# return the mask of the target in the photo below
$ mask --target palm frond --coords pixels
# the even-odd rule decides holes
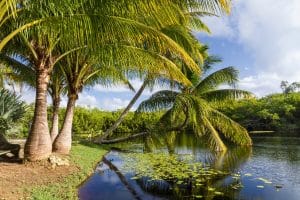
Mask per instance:
[[[167,109],[171,107],[173,104],[177,95],[178,95],[178,92],[166,90],[164,90],[153,94],[150,98],[142,102],[139,106],[136,111],[137,113],[141,112],[150,111],[155,111],[163,109]]]
[[[252,141],[246,129],[222,113],[216,110],[212,110],[210,115],[208,116],[208,120],[210,120],[212,124],[219,132],[225,136],[225,138],[229,140],[235,144],[240,145],[248,146],[252,145]]]
[[[24,114],[26,109],[25,102],[21,101],[19,96],[17,96],[13,94],[7,90],[3,89],[0,89],[0,118],[4,119],[7,123],[13,123],[20,119]]]
[[[209,139],[209,143],[210,147],[211,147],[216,151],[226,151],[226,146],[223,142],[218,132],[211,123],[211,121],[204,117],[204,121],[206,128],[207,126],[207,130],[209,133],[208,135]]]
[[[26,63],[26,60],[24,61],[23,62],[21,58],[18,59],[4,54],[5,53],[0,53],[0,63],[1,63],[10,68],[12,71],[13,76],[20,82],[22,82],[26,84],[31,87],[34,87],[35,85],[35,72],[30,64],[31,63]]]
[[[202,93],[200,97],[210,102],[220,102],[228,100],[235,100],[245,98],[249,98],[253,97],[253,94],[250,92],[242,90],[236,89],[221,89],[217,90],[214,90]]]
[[[220,57],[212,55],[208,55],[205,59],[204,61],[203,68],[204,72],[209,71],[207,70],[211,69],[214,64],[222,62],[222,59]]]
[[[193,92],[193,93],[201,95],[203,93],[212,90],[216,89],[219,86],[223,84],[234,85],[238,80],[238,72],[235,68],[231,67],[227,67],[217,71],[209,75],[202,80],[200,82],[195,88]]]

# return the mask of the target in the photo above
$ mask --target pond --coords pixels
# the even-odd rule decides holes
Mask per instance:
[[[188,134],[183,134],[176,137],[172,148],[163,148],[156,150],[154,154],[144,153],[144,146],[141,144],[127,144],[121,148],[124,149],[135,150],[136,153],[119,151],[113,150],[106,155],[104,160],[100,162],[96,169],[94,174],[86,180],[79,189],[79,198],[83,200],[110,199],[108,200],[127,199],[270,199],[275,200],[279,199],[294,200],[300,200],[300,138],[292,137],[253,137],[254,144],[252,148],[231,147],[227,152],[222,154],[212,153],[202,144],[200,139]],[[182,173],[181,169],[190,170],[185,172],[190,173],[188,180],[185,176],[182,180],[171,176],[174,171]],[[159,159],[164,160],[163,167],[155,170],[151,170],[154,166],[158,165]],[[198,173],[210,174],[208,179],[199,178]],[[194,163],[201,163],[202,168],[208,169],[206,172],[200,170]],[[154,175],[149,174],[149,170],[159,175]],[[137,167],[130,168],[130,166],[140,166],[141,170]],[[190,169],[197,169],[196,173]],[[152,158],[151,162],[145,160]],[[147,165],[144,169],[141,165]],[[177,169],[175,165],[180,165]],[[166,180],[161,179],[166,176]]]

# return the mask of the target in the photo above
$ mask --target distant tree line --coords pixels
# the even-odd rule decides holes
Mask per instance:
[[[271,95],[258,99],[248,99],[237,101],[231,101],[218,106],[218,109],[245,127],[248,131],[263,130],[271,130],[280,132],[284,133],[293,132],[300,130],[300,93],[290,92],[282,94],[275,94]]]

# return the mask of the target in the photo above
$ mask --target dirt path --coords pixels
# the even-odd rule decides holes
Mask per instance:
[[[78,168],[70,163],[70,166],[60,166],[53,169],[50,164],[50,163],[46,161],[34,163],[29,163],[23,164],[19,162],[10,163],[6,161],[0,160],[0,200],[7,200],[26,199],[28,196],[28,190],[33,187],[47,184],[56,182],[61,180],[68,175],[78,171]]]

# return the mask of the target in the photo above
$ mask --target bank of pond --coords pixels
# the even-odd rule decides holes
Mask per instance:
[[[111,151],[104,156],[97,166],[94,173],[79,187],[78,195],[80,199],[86,200],[101,199],[202,199],[281,199],[298,200],[300,196],[300,177],[298,174],[300,170],[300,138],[295,137],[259,136],[253,136],[253,146],[250,148],[231,146],[227,152],[217,153],[211,151],[201,138],[197,138],[192,134],[185,133],[175,135],[167,145],[157,144],[150,149],[148,142],[140,140],[110,146]]]

